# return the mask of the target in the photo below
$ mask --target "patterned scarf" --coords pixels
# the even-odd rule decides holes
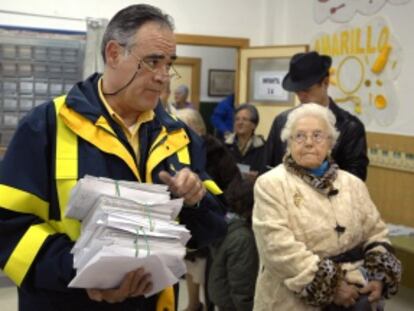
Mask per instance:
[[[337,176],[338,165],[329,157],[328,159],[329,163],[329,167],[323,176],[319,177],[315,176],[306,169],[298,165],[294,160],[290,154],[288,154],[283,158],[283,163],[287,171],[299,177],[306,183],[321,194],[328,196],[336,195],[338,192],[338,190],[334,188],[333,183]]]

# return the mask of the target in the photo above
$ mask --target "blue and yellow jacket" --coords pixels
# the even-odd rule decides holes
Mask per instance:
[[[204,171],[205,157],[200,138],[164,111],[161,105],[156,106],[154,119],[141,125],[139,133],[140,151],[140,161],[137,160],[121,128],[112,120],[99,97],[97,86],[99,75],[93,75],[88,79],[75,85],[66,97],[61,97],[37,107],[22,120],[5,154],[0,175],[0,266],[7,276],[19,286],[19,310],[135,310],[158,310],[160,299],[156,297],[129,299],[120,304],[97,303],[89,300],[84,289],[67,289],[67,285],[74,276],[73,259],[70,251],[79,234],[79,221],[65,218],[64,213],[70,190],[77,180],[87,174],[115,179],[155,183],[159,182],[158,173],[162,170],[177,171],[184,167],[189,167],[198,174],[212,192],[217,190]],[[200,247],[224,235],[226,227],[220,202],[214,195],[208,192],[197,208],[184,208],[178,217],[192,233],[191,247]]]

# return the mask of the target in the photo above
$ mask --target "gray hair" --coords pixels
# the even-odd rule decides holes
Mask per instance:
[[[179,85],[175,90],[175,92],[177,92],[181,94],[185,94],[183,95],[188,96],[189,94],[189,89],[186,85],[182,84],[183,85]]]
[[[197,110],[190,108],[185,108],[181,109],[176,110],[176,116],[199,135],[205,135],[206,133],[206,128],[205,123],[201,115]]]
[[[257,126],[259,122],[259,114],[257,109],[254,105],[246,103],[245,103],[241,105],[235,110],[235,116],[239,111],[244,110],[248,110],[250,113],[250,121],[254,123]]]
[[[339,135],[339,133],[335,126],[336,122],[336,118],[334,114],[327,108],[315,103],[309,103],[305,104],[302,104],[298,107],[289,113],[286,123],[281,133],[281,140],[284,142],[288,141],[288,147],[290,142],[289,138],[292,136],[292,132],[297,122],[301,119],[305,117],[312,116],[317,118],[322,121],[326,124],[328,130],[328,134],[331,139],[331,149],[335,144]]]
[[[148,22],[156,22],[173,30],[174,30],[174,25],[173,20],[169,15],[165,14],[158,8],[150,5],[142,4],[132,5],[125,8],[116,13],[114,17],[109,22],[104,33],[101,45],[101,53],[105,64],[106,61],[105,50],[109,41],[114,40],[123,46],[130,47],[132,39],[141,26]]]

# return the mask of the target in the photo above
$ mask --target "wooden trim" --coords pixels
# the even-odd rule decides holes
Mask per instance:
[[[241,49],[238,49],[236,55],[236,64],[235,79],[235,83],[234,102],[234,107],[240,106],[239,105],[239,95],[240,85],[241,61]]]
[[[198,111],[199,108],[200,98],[201,64],[201,59],[199,58],[185,57],[178,57],[176,61],[175,60],[175,64],[180,65],[191,66],[192,68],[191,95],[191,99],[190,101]]]
[[[251,48],[252,50],[257,49],[277,48],[285,48],[289,49],[304,48],[304,52],[308,52],[309,50],[309,45],[307,44],[295,44],[291,45],[281,45],[257,46],[252,46],[248,47],[249,51]]]
[[[384,149],[385,150],[398,151],[406,153],[414,153],[414,136],[408,136],[392,134],[377,133],[373,132],[368,132],[367,134],[368,146],[372,148]]]
[[[4,147],[0,147],[0,157],[1,157],[5,154],[6,150],[6,148]]]
[[[386,167],[375,166],[374,164],[369,166],[367,184],[371,196],[374,202],[380,211],[382,216],[386,222],[401,224],[414,227],[414,210],[412,207],[414,200],[414,192],[411,187],[414,183],[414,173]],[[368,147],[391,151],[398,151],[408,153],[414,153],[414,137],[401,135],[367,132]]]
[[[224,47],[245,48],[249,47],[250,41],[249,39],[243,38],[224,37],[214,36],[197,35],[183,34],[176,34],[176,44],[209,46]]]

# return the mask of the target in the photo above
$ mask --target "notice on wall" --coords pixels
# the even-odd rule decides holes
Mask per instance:
[[[283,71],[256,71],[254,74],[254,94],[253,99],[259,101],[287,101],[288,99],[289,93],[285,91],[282,87],[282,81],[287,72]]]

